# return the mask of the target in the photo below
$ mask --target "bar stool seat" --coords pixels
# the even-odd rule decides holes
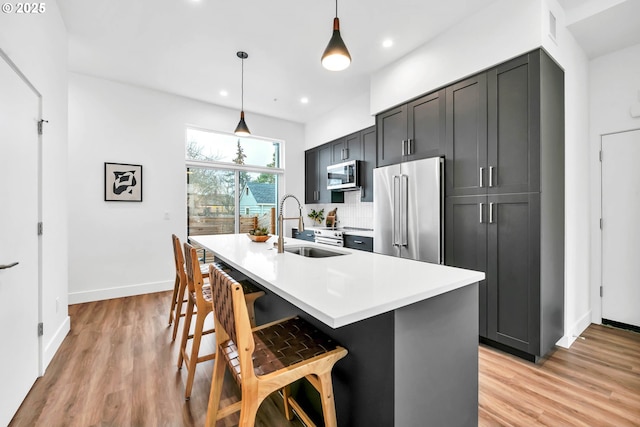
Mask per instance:
[[[240,426],[253,426],[258,408],[267,396],[301,378],[306,378],[320,393],[325,426],[337,427],[331,375],[332,368],[337,361],[347,355],[347,350],[309,323],[298,317],[289,318],[252,328],[250,322],[241,285],[223,271],[212,265],[210,269],[210,282],[212,288],[217,352],[208,407],[206,425],[215,426],[217,420],[240,410]],[[219,409],[225,367],[228,367],[241,390],[241,401]],[[288,405],[292,403],[297,410],[302,410],[285,391],[285,413],[290,420],[292,415]]]

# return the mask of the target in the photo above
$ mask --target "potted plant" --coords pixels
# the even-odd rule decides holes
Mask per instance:
[[[321,209],[318,211],[311,209],[311,211],[308,215],[308,217],[312,219],[316,225],[320,225],[324,219],[324,209]]]

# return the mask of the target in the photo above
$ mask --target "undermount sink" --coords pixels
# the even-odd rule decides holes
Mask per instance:
[[[335,256],[346,255],[346,253],[333,251],[319,248],[311,246],[297,246],[293,247],[285,247],[284,251],[292,253],[306,257],[315,258],[319,258],[330,257]]]

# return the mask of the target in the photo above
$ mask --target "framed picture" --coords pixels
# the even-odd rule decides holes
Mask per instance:
[[[104,162],[104,201],[117,201],[142,202],[142,165],[115,163]]]

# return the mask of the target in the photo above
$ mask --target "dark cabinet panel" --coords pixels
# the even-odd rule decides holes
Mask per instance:
[[[446,179],[446,196],[483,194],[487,190],[483,188],[486,184],[487,140],[486,75],[483,73],[448,87],[446,91],[447,118],[446,155],[445,173]]]
[[[354,133],[331,142],[332,152],[332,162],[333,164],[351,160],[360,160],[362,155],[361,138],[361,132],[356,132]]]
[[[540,72],[538,51],[500,65],[487,73],[488,107],[488,143],[487,170],[488,176],[487,185],[489,193],[526,192],[540,191],[539,99],[540,93]]]
[[[488,338],[498,342],[535,355],[539,349],[540,335],[539,317],[540,309],[539,285],[540,281],[540,197],[536,192],[527,194],[513,194],[488,196],[489,221],[487,228],[488,261],[487,266],[487,300],[488,316],[487,320]]]
[[[447,197],[445,208],[445,257],[446,265],[479,271],[486,272],[487,260],[487,246],[486,239],[488,215],[486,196],[463,196],[459,197]],[[486,280],[479,282],[479,330],[480,336],[487,337],[487,287]]]
[[[361,188],[361,201],[366,202],[373,202],[373,171],[376,166],[377,141],[376,140],[376,127],[373,126],[362,131],[361,132],[362,148],[360,176]]]
[[[298,229],[296,228],[292,228],[292,237],[298,239],[309,241],[314,241],[315,239],[314,231],[312,230],[306,230],[302,232],[298,231]]]
[[[402,162],[403,158],[403,152],[402,147],[406,140],[407,136],[407,106],[403,105],[380,114],[376,116],[377,136],[378,143],[377,158],[377,163],[378,167],[385,166]]]
[[[330,143],[305,151],[305,203],[309,204],[318,203],[342,203],[344,200],[344,193],[327,190],[327,168],[331,163],[332,147]]]
[[[344,235],[344,246],[348,248],[361,250],[369,252],[373,252],[373,237],[368,237],[353,235],[347,234],[349,235]]]
[[[406,160],[415,160],[423,158],[443,156],[445,153],[446,131],[446,102],[445,89],[420,98],[409,103],[407,107],[408,131],[408,139],[407,146],[405,150]]]
[[[380,114],[376,118],[378,137],[378,166],[383,166],[430,157],[442,156],[445,152],[446,126],[446,100],[445,91],[441,90],[421,97],[415,100]]]
[[[319,198],[318,187],[318,176],[319,172],[318,167],[318,151],[314,149],[305,151],[305,203],[308,204],[318,203]]]

